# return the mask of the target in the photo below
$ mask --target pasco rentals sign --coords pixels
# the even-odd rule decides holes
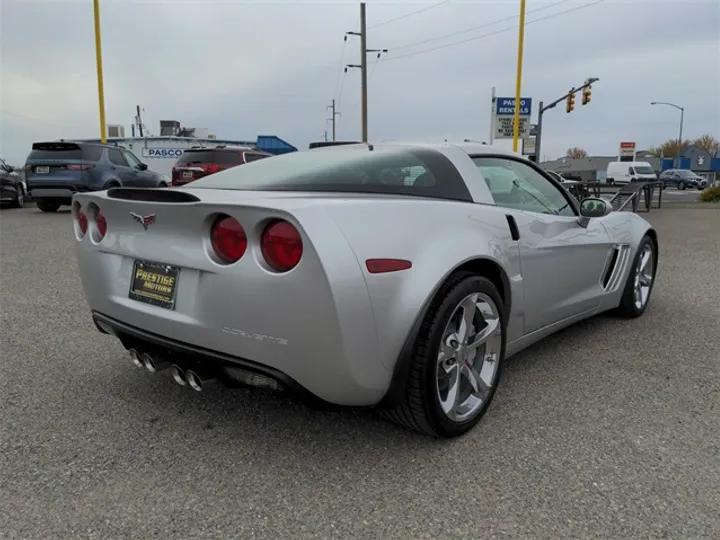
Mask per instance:
[[[172,148],[142,147],[142,156],[146,158],[170,158],[175,159],[179,157],[183,154],[184,149],[180,148]]]
[[[495,100],[493,123],[494,138],[499,139],[512,139],[514,136],[514,132],[515,98],[497,97]],[[519,134],[519,138],[524,139],[530,137],[530,122],[532,110],[532,98],[521,98],[520,103]]]

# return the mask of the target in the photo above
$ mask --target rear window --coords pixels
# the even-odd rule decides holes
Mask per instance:
[[[103,147],[98,146],[60,145],[49,145],[45,147],[36,148],[32,149],[27,159],[36,161],[49,160],[63,160],[86,161],[99,161],[102,155]]]
[[[175,164],[178,165],[185,165],[199,163],[211,163],[225,165],[235,165],[243,163],[242,156],[242,151],[222,150],[205,150],[197,151],[193,150],[191,151],[185,151]]]
[[[192,183],[194,188],[277,191],[342,192],[418,196],[472,202],[472,198],[462,177],[449,159],[435,150],[398,148],[369,150],[362,148],[347,149],[340,148],[329,151],[316,152],[312,151],[296,152],[258,161],[251,167],[238,167],[205,177]]]

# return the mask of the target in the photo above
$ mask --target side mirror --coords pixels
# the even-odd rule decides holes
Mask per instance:
[[[139,169],[143,171],[148,169],[148,168],[147,164],[143,163],[140,163],[138,166]]]
[[[591,219],[603,217],[611,213],[614,210],[609,202],[600,198],[590,197],[584,199],[580,204],[580,216],[578,219],[578,223],[583,227],[587,227]]]

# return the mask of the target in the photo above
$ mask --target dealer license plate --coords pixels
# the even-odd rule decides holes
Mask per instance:
[[[137,301],[172,310],[175,306],[177,284],[180,268],[166,264],[144,261],[135,261],[131,278],[129,298]]]
[[[184,171],[182,176],[184,177],[182,178],[192,178],[193,176],[193,172],[191,171]]]
[[[49,172],[49,166],[40,166],[36,167],[36,174],[48,174]]]

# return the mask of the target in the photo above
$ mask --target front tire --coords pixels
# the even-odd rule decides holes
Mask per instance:
[[[60,207],[59,203],[52,202],[44,200],[37,200],[36,203],[37,207],[43,212],[56,212]]]
[[[620,304],[616,310],[616,314],[625,318],[638,318],[644,313],[648,306],[655,280],[658,256],[658,249],[653,239],[646,235],[640,243],[622,295]]]
[[[459,273],[448,280],[440,289],[427,312],[413,350],[412,364],[401,404],[394,409],[382,412],[386,418],[414,431],[441,438],[457,437],[470,431],[482,418],[493,398],[499,382],[505,351],[507,314],[500,295],[494,284],[486,278],[468,273]]]

